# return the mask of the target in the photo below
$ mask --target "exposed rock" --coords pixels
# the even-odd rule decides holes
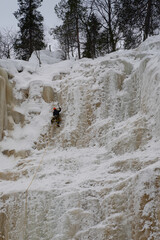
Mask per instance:
[[[16,158],[20,158],[24,159],[28,157],[29,155],[30,157],[31,152],[32,151],[28,150],[15,151],[15,149],[11,149],[13,150],[3,150],[2,153],[7,156],[10,157],[10,156],[14,156]]]
[[[14,122],[12,117],[10,116],[8,116],[8,129],[9,131],[14,130]]]
[[[12,117],[15,123],[17,124],[22,123],[20,124],[24,124],[25,117],[24,114],[21,113],[16,111],[12,111],[11,115],[12,113]]]
[[[9,157],[15,154],[15,150],[13,149],[11,150],[4,150],[1,152],[5,155]]]
[[[19,178],[19,174],[18,173],[8,172],[0,172],[0,182],[1,180],[10,181],[15,181]]]
[[[44,86],[43,88],[43,92],[42,96],[45,102],[50,103],[54,101],[54,93],[52,87],[48,86]]]

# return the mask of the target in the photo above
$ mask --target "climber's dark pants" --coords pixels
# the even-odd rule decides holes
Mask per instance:
[[[60,121],[61,120],[59,115],[55,115],[57,116],[53,116],[53,117],[51,120],[52,125],[55,121],[56,122],[58,127],[59,127]]]

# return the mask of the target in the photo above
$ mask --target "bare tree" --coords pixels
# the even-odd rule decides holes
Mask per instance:
[[[12,56],[16,56],[14,54],[14,45],[16,37],[16,32],[13,32],[12,29],[9,29],[5,28],[1,34],[0,32],[0,57],[3,58],[3,57],[6,58],[10,59]]]
[[[2,43],[2,35],[0,31],[0,58],[4,57],[3,56],[2,47],[3,46]]]
[[[35,54],[37,58],[39,63],[39,67],[41,67],[41,63],[40,50],[35,50]]]
[[[96,11],[99,15],[101,18],[101,23],[105,31],[108,36],[106,36],[107,41],[109,44],[110,51],[109,52],[115,51],[116,50],[116,46],[118,39],[118,24],[117,17],[114,10],[115,0],[92,0],[92,4],[94,5],[94,11]]]

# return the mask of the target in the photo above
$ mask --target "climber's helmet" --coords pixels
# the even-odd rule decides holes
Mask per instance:
[[[56,110],[55,106],[53,109],[54,110]]]

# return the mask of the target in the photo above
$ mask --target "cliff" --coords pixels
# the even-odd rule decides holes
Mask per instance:
[[[3,121],[3,139],[0,144],[1,148],[0,162],[1,166],[0,175],[0,240],[83,240],[87,239],[98,240],[160,240],[160,170],[159,166],[160,158],[160,71],[159,67],[160,61],[160,37],[157,36],[146,41],[134,50],[116,52],[94,60],[87,59],[63,61],[52,64],[44,64],[40,67],[34,62],[15,61],[9,62],[0,61],[0,65],[10,74],[15,76],[8,81],[13,87],[14,106],[11,113],[13,127],[7,130]],[[52,109],[59,104],[62,108],[61,119],[61,125],[58,129],[55,124],[51,125]],[[7,119],[6,102],[7,94],[1,98],[1,119]],[[3,88],[1,86],[0,91],[4,93]]]

